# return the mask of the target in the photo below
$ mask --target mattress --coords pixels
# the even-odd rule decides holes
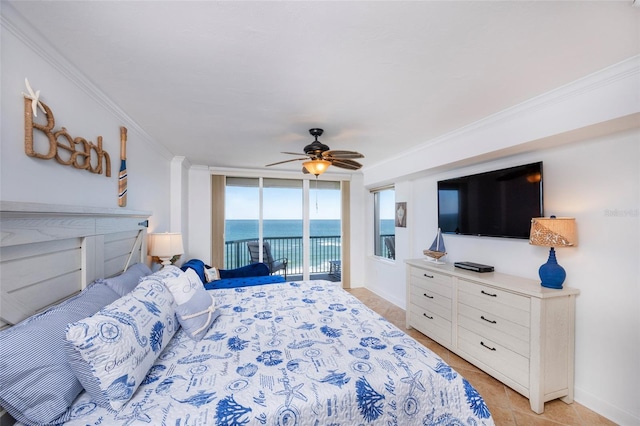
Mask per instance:
[[[134,425],[138,424],[197,425],[438,425],[494,425],[492,418],[483,398],[469,383],[440,358],[346,292],[338,284],[327,281],[302,281],[231,289],[211,290],[221,314],[204,338],[196,343],[180,329],[158,358],[130,401],[118,412],[96,405],[86,393],[79,394],[71,409],[72,417],[68,425]]]

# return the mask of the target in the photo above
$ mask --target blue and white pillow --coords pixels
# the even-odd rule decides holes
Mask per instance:
[[[141,278],[153,273],[148,266],[142,263],[138,263],[133,265],[120,275],[110,278],[104,280],[108,287],[121,296],[125,295],[132,291],[138,284]]]
[[[59,424],[69,419],[68,409],[78,394],[82,391],[82,387],[67,360],[64,347],[65,327],[71,322],[77,321],[95,313],[105,306],[117,300],[119,296],[102,281],[98,281],[91,284],[79,294],[63,302],[25,320],[9,329],[0,332],[0,405],[4,408],[17,420],[26,424]]]
[[[183,271],[175,265],[167,265],[158,271],[148,276],[148,278],[159,280],[163,280],[167,278],[177,277],[183,274]]]
[[[130,399],[161,352],[176,332],[178,324],[175,314],[173,297],[168,289],[152,274],[146,278],[131,292],[102,309],[94,315],[71,324],[67,327],[65,348],[72,369],[86,390],[99,405],[118,410]]]
[[[203,288],[203,284],[198,275],[193,269],[187,269],[185,272],[176,277],[168,277],[163,279],[163,283],[168,287],[172,294],[177,305],[180,305],[187,302],[196,292],[197,288]]]
[[[198,275],[193,269],[188,269],[185,273],[177,277],[172,277],[164,279],[165,284],[173,294],[175,301],[177,305],[175,309],[180,324],[188,335],[194,340],[198,341],[202,339],[217,318],[220,314],[215,305],[215,299],[211,293],[204,290],[203,284]]]

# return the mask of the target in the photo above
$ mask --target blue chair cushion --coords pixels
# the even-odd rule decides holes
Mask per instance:
[[[263,263],[254,263],[239,268],[226,270],[222,269],[219,270],[220,277],[221,279],[230,278],[241,278],[252,277],[269,276],[269,269],[267,265]],[[203,283],[207,282],[205,275],[205,268],[211,268],[202,261],[198,259],[190,259],[181,266],[181,270],[185,271],[190,268],[195,270]]]
[[[205,284],[205,289],[209,290],[227,288],[234,288],[260,285],[267,284],[282,283],[286,281],[282,275],[267,275],[267,276],[236,278],[229,278],[213,281]]]
[[[221,279],[230,278],[239,278],[254,277],[269,276],[269,269],[267,265],[263,263],[254,263],[249,265],[234,269],[226,270],[220,269],[219,271]]]

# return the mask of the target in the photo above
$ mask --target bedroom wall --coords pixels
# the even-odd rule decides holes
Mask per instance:
[[[437,180],[542,160],[544,164],[544,190],[545,214],[576,217],[580,244],[574,249],[558,249],[558,261],[568,271],[565,285],[579,288],[576,317],[575,400],[621,425],[640,425],[640,405],[637,395],[637,383],[640,377],[637,355],[640,350],[640,204],[640,102],[637,96],[640,70],[637,63],[611,79],[612,68],[602,73],[602,80],[593,75],[588,86],[579,82],[568,92],[550,94],[550,98],[535,100],[535,105],[520,105],[519,109],[464,130],[448,139],[454,148],[443,154],[446,143],[409,154],[402,169],[387,164],[377,170],[365,170],[365,186],[375,186],[377,182],[396,182],[396,200],[408,202],[407,228],[396,228],[396,262],[373,257],[369,249],[365,267],[367,287],[401,307],[405,307],[405,258],[423,258],[422,252],[432,241],[437,228],[437,205],[436,184]],[[548,250],[521,240],[446,235],[447,262],[467,260],[494,265],[497,271],[537,279],[537,269],[547,258]],[[433,166],[414,172],[410,164],[416,157]],[[371,225],[372,198],[368,198],[365,214]],[[392,177],[390,170],[405,170]],[[548,120],[538,120],[548,114]]]
[[[10,6],[2,4],[1,48],[0,59],[2,64],[1,83],[0,199],[8,201],[30,202],[111,208],[118,208],[118,174],[120,163],[120,126],[128,127],[127,159],[128,181],[128,196],[126,209],[151,211],[150,230],[169,231],[169,210],[170,162],[172,155],[156,143],[121,110],[96,88],[44,40],[39,33],[23,22]],[[103,136],[103,150],[109,153],[111,160],[111,177],[107,178],[104,173],[99,175],[60,164],[54,159],[45,160],[25,155],[24,134],[24,109],[22,92],[26,92],[25,77],[29,79],[33,89],[41,91],[40,98],[52,109],[57,130],[64,126],[72,137],[82,137],[96,144],[98,135]],[[36,138],[36,151],[45,153],[48,145],[43,148]],[[39,112],[36,121],[42,123],[43,113]]]

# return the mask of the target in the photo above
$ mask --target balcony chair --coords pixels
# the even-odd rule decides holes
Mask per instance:
[[[395,259],[395,236],[389,236],[384,238],[384,240],[387,250],[389,259]]]
[[[264,241],[263,244],[263,258],[262,262],[268,266],[270,274],[274,274],[276,272],[280,270],[284,270],[284,276],[286,281],[288,258],[275,259],[273,258],[269,242]],[[259,257],[259,243],[256,241],[251,241],[246,243],[247,245],[251,259],[251,263],[256,263],[260,262]]]

